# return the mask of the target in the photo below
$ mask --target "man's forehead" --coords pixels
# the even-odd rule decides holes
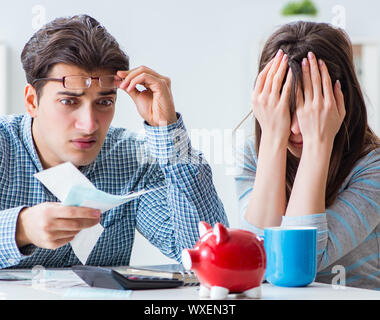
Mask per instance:
[[[112,75],[116,73],[110,70],[101,69],[101,68],[90,71],[86,70],[83,68],[73,65],[61,63],[58,63],[53,66],[49,73],[49,77],[55,77],[60,78],[66,76],[76,75],[87,76],[91,76]]]

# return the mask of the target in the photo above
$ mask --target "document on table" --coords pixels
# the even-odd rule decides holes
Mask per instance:
[[[58,296],[68,299],[124,299],[129,298],[132,293],[132,290],[125,290],[107,289],[94,287],[90,287],[77,275],[73,272],[71,268],[45,268],[41,266],[36,266],[31,269],[6,269],[0,270],[0,283],[3,285],[8,285],[17,286],[21,288],[31,288],[48,292]],[[9,298],[7,292],[0,292],[0,299],[19,299],[19,297],[11,295]]]
[[[129,193],[125,195],[112,195],[97,189],[72,163],[67,162],[42,171],[34,175],[41,183],[61,201],[63,205],[70,206],[79,206],[99,209],[102,213],[115,207],[125,203],[143,194],[162,188],[162,187],[145,190]],[[70,243],[74,252],[82,264],[86,264],[87,259],[103,231],[103,227],[99,224],[95,226],[81,230]]]

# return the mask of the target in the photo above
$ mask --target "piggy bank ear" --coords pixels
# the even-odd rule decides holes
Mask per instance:
[[[185,269],[190,270],[192,270],[197,269],[201,262],[201,258],[198,250],[192,249],[183,249],[182,254],[182,263]]]
[[[200,237],[201,237],[205,234],[210,230],[213,228],[207,223],[203,221],[201,221],[198,226]]]
[[[216,238],[216,243],[219,244],[224,242],[229,239],[228,230],[220,223],[216,223],[213,230],[213,234],[215,234]]]

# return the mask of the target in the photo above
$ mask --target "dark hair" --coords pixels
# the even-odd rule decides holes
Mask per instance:
[[[303,58],[311,51],[326,63],[333,85],[336,80],[340,81],[345,100],[346,115],[340,129],[336,135],[331,156],[326,189],[326,206],[330,205],[335,199],[344,180],[359,159],[380,145],[379,139],[368,126],[366,107],[354,67],[352,46],[348,36],[342,29],[333,27],[328,24],[298,21],[294,23],[283,25],[267,40],[262,51],[259,66],[259,73],[271,59],[272,59],[280,48],[287,54],[289,67],[292,71],[293,78],[290,102],[290,113],[295,112],[297,87],[299,82],[303,87],[301,63]],[[295,157],[288,151],[287,156],[286,182],[287,198],[289,198],[299,163],[299,159]],[[261,135],[261,129],[257,119],[255,123],[256,153],[258,153]]]
[[[120,48],[114,37],[95,19],[87,15],[76,15],[76,16],[65,18],[58,18],[50,22],[37,31],[26,44],[22,52],[21,57],[22,64],[26,74],[26,78],[28,83],[32,84],[35,79],[47,77],[53,66],[58,63],[63,63],[77,66],[87,71],[92,71],[98,69],[103,69],[115,71],[129,69],[129,58]],[[45,81],[37,81],[34,86],[39,97]]]

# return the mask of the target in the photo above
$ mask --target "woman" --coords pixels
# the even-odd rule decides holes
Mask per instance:
[[[330,283],[337,275],[335,270],[345,271],[345,285],[358,287],[380,289],[380,141],[368,126],[366,107],[354,69],[352,47],[346,32],[323,23],[298,22],[283,26],[270,37],[263,48],[258,75],[252,97],[252,109],[255,116],[255,138],[246,143],[239,166],[240,172],[236,177],[242,226],[260,235],[265,227],[283,225],[314,226],[318,228],[317,250],[318,256],[318,272],[316,281]],[[343,266],[338,269],[333,266]]]

